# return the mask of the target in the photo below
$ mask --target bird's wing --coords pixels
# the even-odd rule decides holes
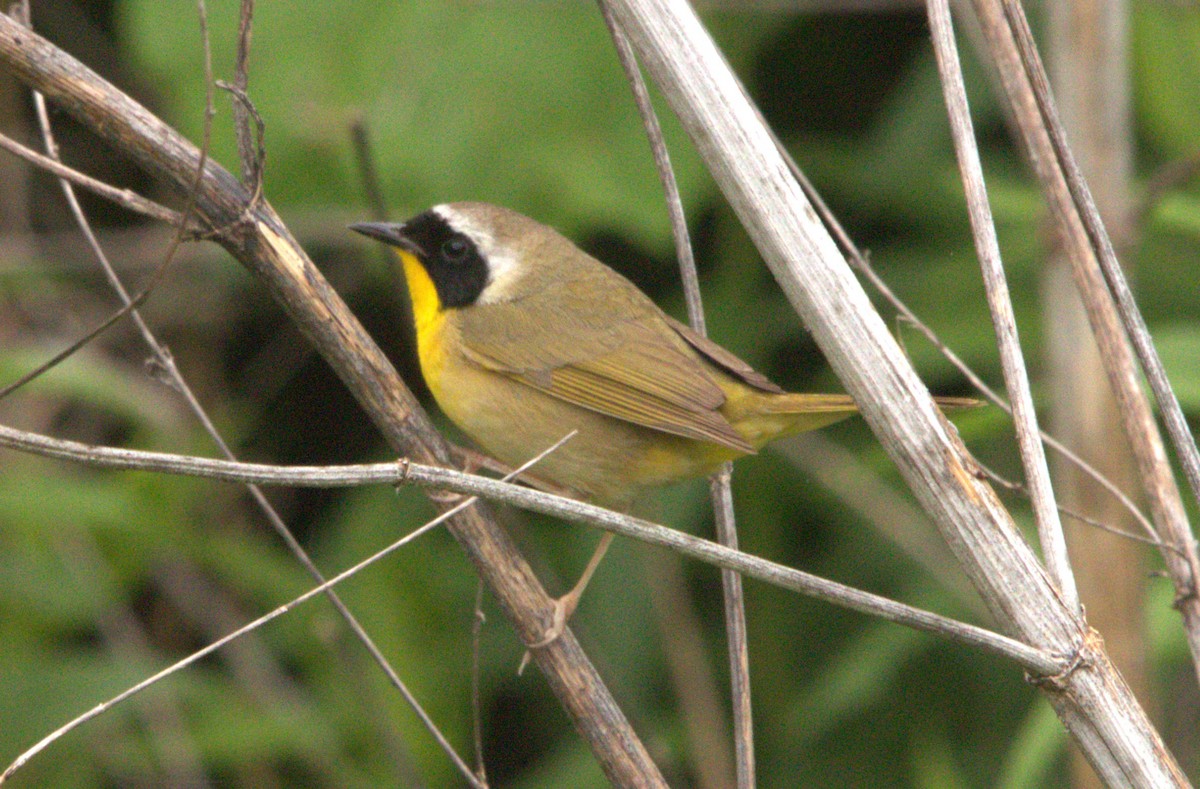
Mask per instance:
[[[754,388],[771,393],[784,393],[782,389],[731,352],[704,336],[699,334],[685,324],[664,314],[667,324],[695,350],[715,365],[733,377]]]
[[[754,450],[719,412],[726,398],[701,359],[665,323],[666,316],[630,283],[609,272],[588,272],[568,281],[556,280],[540,291],[517,301],[478,305],[461,313],[464,352],[477,364],[504,374],[555,397],[605,415],[675,435],[718,443],[747,453]],[[611,294],[602,302],[595,298],[596,292]]]

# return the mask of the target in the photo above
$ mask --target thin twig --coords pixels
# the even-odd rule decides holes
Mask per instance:
[[[148,285],[144,288],[124,306],[110,314],[106,319],[65,348],[12,382],[0,388],[0,399],[3,399],[27,384],[41,376],[89,344],[143,302],[161,280],[168,266],[169,259],[164,259],[156,268]]]
[[[706,335],[706,324],[697,270],[681,198],[662,131],[634,52],[625,34],[613,17],[609,4],[602,0],[599,5],[632,92],[648,138],[664,194],[675,244],[690,324],[702,336]],[[738,788],[749,789],[756,785],[751,691],[745,601],[741,578],[735,573],[723,570],[722,577],[734,726],[734,735]],[[732,464],[727,462],[711,477],[710,484],[714,519],[719,543],[737,549],[738,541],[731,486]]]
[[[233,112],[243,183],[252,186],[252,191],[261,194],[263,156],[262,137],[262,124],[248,99],[249,73],[249,62],[254,6],[254,0],[241,0],[240,9],[234,79],[230,90],[235,97]],[[258,128],[257,145],[250,129],[250,120],[253,113]]]
[[[727,647],[731,677],[735,751],[738,786],[742,789],[751,789],[757,785],[756,778],[747,622],[742,577],[731,570],[723,570],[721,574],[723,592]],[[735,518],[731,479],[734,465],[727,461],[710,479],[710,492],[718,543],[737,551],[739,543]]]
[[[178,474],[235,482],[303,487],[337,487],[379,483],[396,484],[407,482],[461,494],[490,498],[539,513],[597,527],[619,535],[667,548],[697,560],[741,573],[782,588],[817,597],[831,603],[951,638],[1009,658],[1036,673],[1051,673],[1062,668],[1061,662],[1040,650],[1007,637],[793,569],[659,525],[579,501],[488,478],[403,460],[391,463],[309,467],[305,466],[283,467],[89,445],[61,439],[56,439],[0,425],[0,446],[50,457],[81,462],[93,467]]]
[[[483,610],[483,603],[485,586],[482,580],[478,580],[472,622],[471,705],[473,738],[475,761],[474,774],[480,784],[487,787],[486,763],[484,758],[481,679],[481,662],[482,632],[486,619]]]
[[[929,0],[926,4],[936,58],[949,118],[990,313],[997,339],[1002,368],[1011,405],[1018,446],[1025,472],[1028,490],[1047,568],[1067,605],[1074,610],[1081,611],[1075,579],[1071,569],[1043,447],[1040,441],[1036,414],[987,194],[967,102],[966,91],[957,52],[948,0]]]
[[[180,225],[181,217],[179,213],[144,197],[130,190],[114,187],[34,151],[5,135],[0,132],[0,147],[31,164],[61,178],[66,179],[98,195],[131,211],[176,227]],[[193,232],[199,228],[192,227]]]
[[[369,126],[364,118],[358,117],[350,125],[351,144],[363,188],[366,205],[373,220],[379,222],[390,221],[387,203],[384,197],[372,144]],[[372,244],[372,251],[377,257],[383,270],[389,270],[396,262],[396,258],[384,244]],[[401,321],[400,331],[406,346],[416,348],[415,330],[413,321]],[[495,464],[495,460],[473,450],[462,449],[473,456],[464,461],[488,464]],[[411,311],[410,297],[407,288],[400,288],[396,294],[404,310]],[[461,448],[455,447],[456,456]]]
[[[364,118],[359,117],[352,122],[350,128],[352,146],[359,169],[359,175],[364,189],[364,193],[371,217],[377,221],[388,221],[388,211],[382,189],[371,142],[370,130]]]
[[[1060,514],[1106,533],[1163,550],[1179,550],[1173,546],[1154,538],[1145,536],[1114,527],[1099,520],[1086,515],[1066,506],[1059,504],[1058,509]],[[1028,493],[1025,485],[1007,478],[976,459],[976,464],[982,473],[995,484],[1005,489],[1027,497]]]
[[[247,131],[244,133],[253,141],[248,150],[249,164],[243,159],[244,171],[250,179],[248,183],[251,190],[251,196],[248,207],[254,205],[263,196],[266,153],[265,142],[265,122],[244,89],[227,82],[219,80],[214,84],[230,94],[237,114],[244,119]],[[243,121],[239,121],[238,132],[240,148],[241,129]],[[254,124],[254,133],[250,136],[249,125],[252,120]]]

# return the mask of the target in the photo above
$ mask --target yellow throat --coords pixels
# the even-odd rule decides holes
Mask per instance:
[[[444,358],[444,351],[440,342],[440,337],[445,317],[435,286],[425,269],[413,254],[403,249],[395,249],[401,260],[412,304],[417,341],[419,358],[423,374],[435,397],[439,397],[438,384],[439,374]]]

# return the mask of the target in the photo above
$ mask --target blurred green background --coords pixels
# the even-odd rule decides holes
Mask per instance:
[[[668,223],[648,146],[597,9],[586,2],[262,2],[255,18],[249,94],[266,124],[266,196],[442,423],[416,371],[402,285],[377,250],[344,228],[370,216],[349,129],[365,123],[394,220],[443,201],[469,199],[501,203],[552,224],[637,282],[668,311],[683,317]],[[219,635],[306,590],[311,583],[238,487],[142,474],[105,473],[4,451],[0,476],[0,764],[70,718]],[[704,20],[774,127],[892,288],[980,374],[1001,383],[922,8],[906,4],[871,13],[797,13],[733,4],[706,5]],[[763,787],[834,786],[1065,786],[1067,738],[1048,707],[1013,664],[751,582],[747,589],[759,780]],[[13,786],[148,786],[197,781],[223,786],[458,786],[462,781],[324,600],[315,600],[66,737],[20,771]],[[212,244],[188,244],[144,311],[239,457],[271,463],[348,463],[388,459],[384,445],[340,384],[248,274]],[[734,480],[744,550],[972,622],[988,620],[864,425],[854,420],[739,463]],[[701,719],[682,705],[682,692],[726,694],[719,574],[618,540],[572,624],[672,786],[701,786],[724,757],[696,734],[725,738],[728,712]],[[342,595],[462,754],[471,752],[471,629],[477,581],[451,537],[438,530],[342,585]],[[52,180],[5,156],[0,165],[0,385],[14,379],[104,317],[116,303],[84,248]],[[673,117],[659,101],[697,252],[712,336],[790,390],[839,389]],[[215,451],[126,322],[0,405],[3,423],[93,443],[213,456]],[[181,0],[34,3],[35,26],[199,142],[205,113],[203,58],[196,5]],[[487,596],[481,648],[483,748],[492,785],[519,787],[603,786],[605,780],[536,671],[515,675],[523,649]],[[1184,181],[1148,201],[1129,252],[1141,301],[1188,413],[1200,410],[1200,287],[1195,272],[1200,190]],[[1131,8],[1138,183],[1196,154],[1200,117],[1200,9],[1140,2]],[[994,100],[988,74],[968,51],[965,64],[1000,237],[1037,396],[1045,399],[1040,292],[1048,235],[1043,206]],[[271,498],[327,574],[345,568],[420,524],[433,513],[420,491],[382,486],[350,491],[270,491]],[[1150,684],[1145,701],[1185,769],[1200,770],[1196,728],[1200,699],[1159,560],[1147,550],[1144,644]],[[568,587],[597,539],[579,528],[503,510],[499,512],[552,592]],[[85,196],[101,239],[133,289],[163,256],[170,233]],[[176,205],[180,203],[58,112],[52,113],[69,164]],[[1020,475],[1007,418],[994,407],[954,417],[965,440],[981,460],[1013,479]],[[706,484],[699,482],[664,491],[655,514],[664,524],[710,536]],[[966,395],[966,383],[914,330],[897,325],[897,333],[933,392]],[[208,2],[215,77],[232,79],[238,3]],[[0,125],[8,135],[34,140],[29,98],[9,76],[0,73]],[[214,158],[237,171],[229,98],[218,90],[211,148]],[[671,674],[670,657],[686,654],[710,670]],[[1006,495],[1020,524],[1031,520],[1020,496]],[[871,506],[888,514],[882,525],[863,513]]]

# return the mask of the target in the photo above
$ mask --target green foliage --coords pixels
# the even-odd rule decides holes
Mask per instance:
[[[1200,19],[1188,9],[1167,4],[1141,3],[1133,19],[1134,61],[1137,71],[1136,92],[1139,114],[1146,135],[1167,158],[1195,156],[1196,131],[1200,118],[1200,94],[1196,79],[1200,69]]]
[[[669,240],[650,152],[605,28],[594,8],[585,4],[399,3],[380,0],[350,4],[316,4],[294,0],[263,4],[255,20],[253,99],[267,124],[268,190],[277,204],[357,202],[362,190],[348,143],[348,124],[361,117],[374,135],[379,168],[397,211],[408,215],[440,201],[479,199],[510,205],[572,229],[597,221],[661,246]],[[202,132],[203,59],[195,24],[180,18],[188,3],[131,2],[122,4],[124,27],[140,66],[156,76],[169,112],[195,140]],[[682,192],[693,206],[711,184],[677,123],[663,113]],[[214,71],[227,80],[233,69],[237,5],[221,3],[211,9]],[[213,151],[226,165],[236,162],[227,99],[220,97]],[[755,24],[739,30],[734,44],[753,41]]]

